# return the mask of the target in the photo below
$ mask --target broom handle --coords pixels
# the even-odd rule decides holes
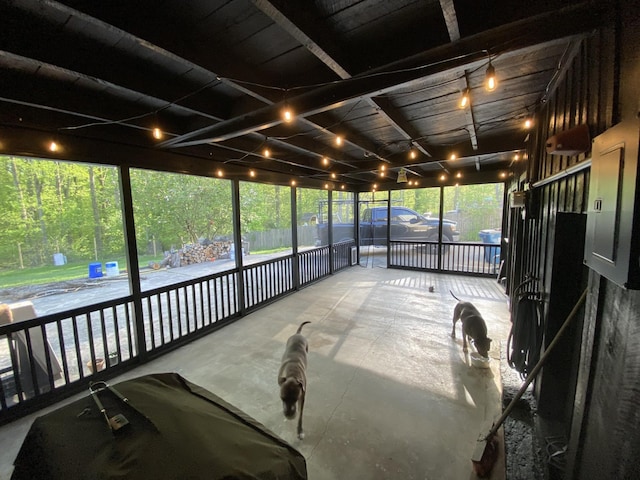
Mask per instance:
[[[546,359],[552,350],[559,341],[562,334],[568,327],[571,321],[578,311],[584,301],[585,301],[588,290],[588,288],[583,291],[581,296],[569,314],[561,327],[556,334],[552,341],[546,349],[536,365],[526,378],[522,386],[508,405],[503,412],[501,416],[494,425],[485,438],[490,438],[495,434],[515,406],[516,402],[520,399],[543,365]]]

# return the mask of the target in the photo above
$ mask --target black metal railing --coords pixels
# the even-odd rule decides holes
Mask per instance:
[[[142,314],[144,321],[145,343],[146,351],[153,356],[169,348],[174,348],[235,317],[239,315],[237,287],[238,270],[235,269],[147,291],[142,294]]]
[[[56,397],[69,390],[70,386],[117,364],[130,361],[138,355],[138,347],[136,341],[132,297],[128,296],[123,298],[72,310],[0,326],[0,357],[1,361],[0,404],[1,408],[0,421],[4,421],[17,411],[28,411],[30,405],[41,403],[42,398]]]
[[[290,255],[213,274],[203,277],[142,292],[138,300],[140,319],[136,322],[136,299],[133,295],[81,308],[0,326],[0,425],[84,388],[88,379],[103,378],[140,364],[142,352],[146,358],[153,358],[233,321],[241,315],[241,304],[248,313],[300,287],[330,275],[330,247],[318,247],[298,254],[298,262]],[[351,241],[333,245],[333,272],[349,266]],[[240,277],[244,296],[240,298]],[[292,271],[295,264],[298,272]]]
[[[394,268],[401,268],[478,275],[496,276],[500,261],[500,245],[474,242],[436,243],[438,242],[405,242],[391,241],[389,246],[390,250],[390,266]]]
[[[244,304],[246,310],[249,311],[274,300],[279,297],[294,290],[294,284],[292,268],[293,262],[293,256],[290,255],[247,266],[243,270]]]
[[[355,242],[347,241],[265,261],[144,292],[137,299],[133,295],[81,308],[0,326],[0,424],[85,388],[87,378],[103,378],[137,365],[146,358],[152,358],[173,349],[226,324],[243,314],[240,305],[248,313],[291,292],[354,264],[353,251]],[[391,267],[490,275],[495,274],[499,257],[499,246],[490,244],[460,243],[439,245],[427,242],[390,242]]]
[[[324,246],[322,247],[316,248],[299,253],[298,260],[299,282],[300,286],[304,286],[316,281],[330,274],[330,263],[329,246]]]

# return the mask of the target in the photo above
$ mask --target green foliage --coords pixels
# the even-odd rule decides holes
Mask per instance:
[[[77,264],[85,268],[89,261],[124,258],[126,245],[123,225],[119,171],[115,167],[7,156],[0,156],[0,198],[3,214],[0,218],[0,269],[19,269],[52,266],[54,253],[64,253],[70,264]],[[214,241],[220,238],[231,239],[233,235],[232,184],[229,180],[139,169],[131,169],[131,181],[136,238],[139,254],[157,254],[205,239]],[[244,236],[277,235],[279,247],[290,247],[291,209],[291,191],[289,187],[240,181],[240,216],[241,232]],[[503,184],[444,187],[444,216],[458,222],[462,240],[478,240],[478,230],[499,227],[503,200]],[[422,214],[429,212],[436,217],[440,210],[440,187],[392,191],[391,202],[407,206]],[[311,223],[314,215],[326,217],[328,194],[326,190],[300,188],[296,190],[297,224]],[[337,191],[332,194],[334,219],[343,223],[353,221],[354,209],[346,204],[355,197],[352,193]],[[360,195],[362,201],[387,201],[388,192],[367,192]]]
[[[196,243],[201,239],[213,240],[217,237],[232,237],[233,229],[231,200],[231,182],[227,180],[134,169],[131,172],[131,179],[137,242],[140,251],[150,251],[155,240],[157,250],[164,251],[181,248],[183,244]]]

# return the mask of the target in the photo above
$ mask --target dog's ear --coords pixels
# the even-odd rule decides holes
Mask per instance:
[[[284,383],[286,382],[286,377],[281,376],[281,377],[278,378],[278,385],[280,385],[280,386]]]

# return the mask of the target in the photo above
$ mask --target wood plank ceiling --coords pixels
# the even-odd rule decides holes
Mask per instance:
[[[253,168],[263,180],[284,183],[294,179],[301,185],[328,185],[356,190],[397,188],[397,172],[405,167],[409,179],[427,185],[442,174],[450,178],[461,172],[463,179],[490,178],[509,168],[516,154],[526,148],[527,131],[522,127],[553,89],[564,67],[579,50],[580,41],[598,25],[600,2],[483,0],[322,0],[312,1],[262,0],[63,0],[1,0],[0,5],[0,133],[8,137],[17,130],[56,134],[68,140],[92,139],[145,148],[151,157],[167,150],[241,176]],[[489,64],[495,68],[499,86],[490,93],[483,83]],[[21,153],[11,148],[11,138],[0,139],[0,153]],[[294,121],[285,122],[280,113],[286,105],[294,111]],[[466,108],[459,108],[460,97],[468,90],[470,102]],[[158,125],[165,137],[156,141],[150,133]]]

